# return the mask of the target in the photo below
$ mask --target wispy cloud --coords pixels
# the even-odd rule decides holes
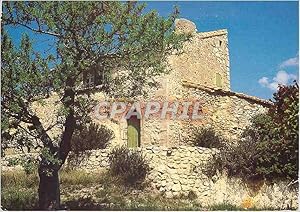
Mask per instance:
[[[287,85],[291,83],[292,81],[297,80],[297,76],[293,74],[290,74],[283,70],[279,70],[281,71],[278,71],[275,77],[271,80],[270,81],[268,77],[263,77],[258,80],[259,84],[264,87],[268,88],[273,91],[275,91],[278,89],[278,85],[280,84],[283,85]]]
[[[280,63],[278,67],[279,67],[279,71],[275,74],[277,75],[271,79],[265,76],[259,79],[258,82],[261,86],[269,89],[272,91],[277,91],[279,83],[281,85],[286,85],[290,84],[295,80],[299,81],[298,80],[298,76],[294,74],[288,73],[284,70],[285,68],[292,67],[298,67],[299,65],[299,52],[298,52],[295,57],[290,58]]]
[[[282,62],[279,66],[279,68],[282,68],[280,69],[293,66],[299,66],[299,53],[296,54],[298,55],[294,56],[296,57],[290,58]]]

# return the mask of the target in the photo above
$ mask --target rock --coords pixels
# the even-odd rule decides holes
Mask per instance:
[[[179,184],[175,184],[173,185],[171,190],[175,192],[177,192],[181,190],[181,185]]]
[[[173,198],[173,193],[170,191],[168,191],[165,193],[165,197],[168,198]]]

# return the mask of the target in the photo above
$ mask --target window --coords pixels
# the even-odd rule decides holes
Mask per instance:
[[[85,77],[85,87],[93,87],[94,85],[95,80],[95,76],[93,74],[89,73],[87,73]]]
[[[93,69],[83,74],[83,79],[84,87],[88,88],[91,87],[92,87],[103,84],[103,79],[104,81],[103,77],[104,78],[102,74],[101,76],[101,71],[98,70],[100,69]]]
[[[219,45],[221,48],[222,44],[222,41],[220,39],[219,41]]]
[[[218,87],[222,87],[222,79],[220,74],[218,73],[216,73],[216,86]]]

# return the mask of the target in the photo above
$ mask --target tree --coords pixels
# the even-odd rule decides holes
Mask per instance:
[[[241,177],[245,179],[265,179],[273,181],[282,179],[297,180],[298,178],[299,146],[299,119],[299,88],[297,83],[290,85],[280,85],[277,92],[273,94],[272,104],[267,113],[257,115],[252,118],[251,123],[243,132],[241,141],[236,146],[230,147],[226,147],[222,152],[220,161],[224,164],[223,168],[227,169],[229,175]]]
[[[182,47],[182,43],[188,36],[180,34],[174,32],[174,21],[178,14],[177,9],[167,18],[160,17],[156,11],[142,13],[146,5],[132,2],[5,2],[3,6],[2,41],[2,94],[1,98],[2,114],[2,138],[7,140],[20,137],[25,134],[41,143],[43,148],[38,170],[40,179],[39,192],[39,203],[40,209],[59,209],[60,203],[58,171],[64,163],[70,150],[72,135],[78,124],[83,118],[88,119],[87,112],[81,108],[90,109],[88,99],[82,97],[78,89],[82,82],[82,76],[94,68],[100,76],[104,76],[105,80],[101,81],[101,91],[111,95],[126,81],[130,80],[135,87],[130,95],[137,95],[140,88],[156,76],[166,71],[166,60],[168,56]],[[39,117],[30,108],[31,104],[36,101],[42,102],[55,91],[60,97],[61,109],[57,116],[61,117],[57,123],[64,127],[61,136],[55,140],[49,136],[49,130],[44,127]],[[15,47],[5,29],[8,25],[21,26],[40,34],[54,38],[55,54],[42,55],[33,48],[29,36],[24,35],[19,49]],[[127,74],[118,77],[122,70],[126,70]]]

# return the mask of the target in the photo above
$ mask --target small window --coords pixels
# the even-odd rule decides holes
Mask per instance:
[[[222,44],[222,41],[220,39],[219,41],[219,45],[221,48]]]
[[[104,74],[100,72],[100,71],[96,69],[93,69],[89,71],[85,73],[84,72],[83,79],[84,87],[88,88],[91,87],[97,86],[103,84],[104,79],[103,75]]]
[[[218,72],[216,75],[216,86],[218,87],[222,87],[222,79],[220,74]]]
[[[95,76],[91,73],[87,73],[89,74],[86,74],[85,79],[85,87],[93,87],[94,85],[95,80]]]

